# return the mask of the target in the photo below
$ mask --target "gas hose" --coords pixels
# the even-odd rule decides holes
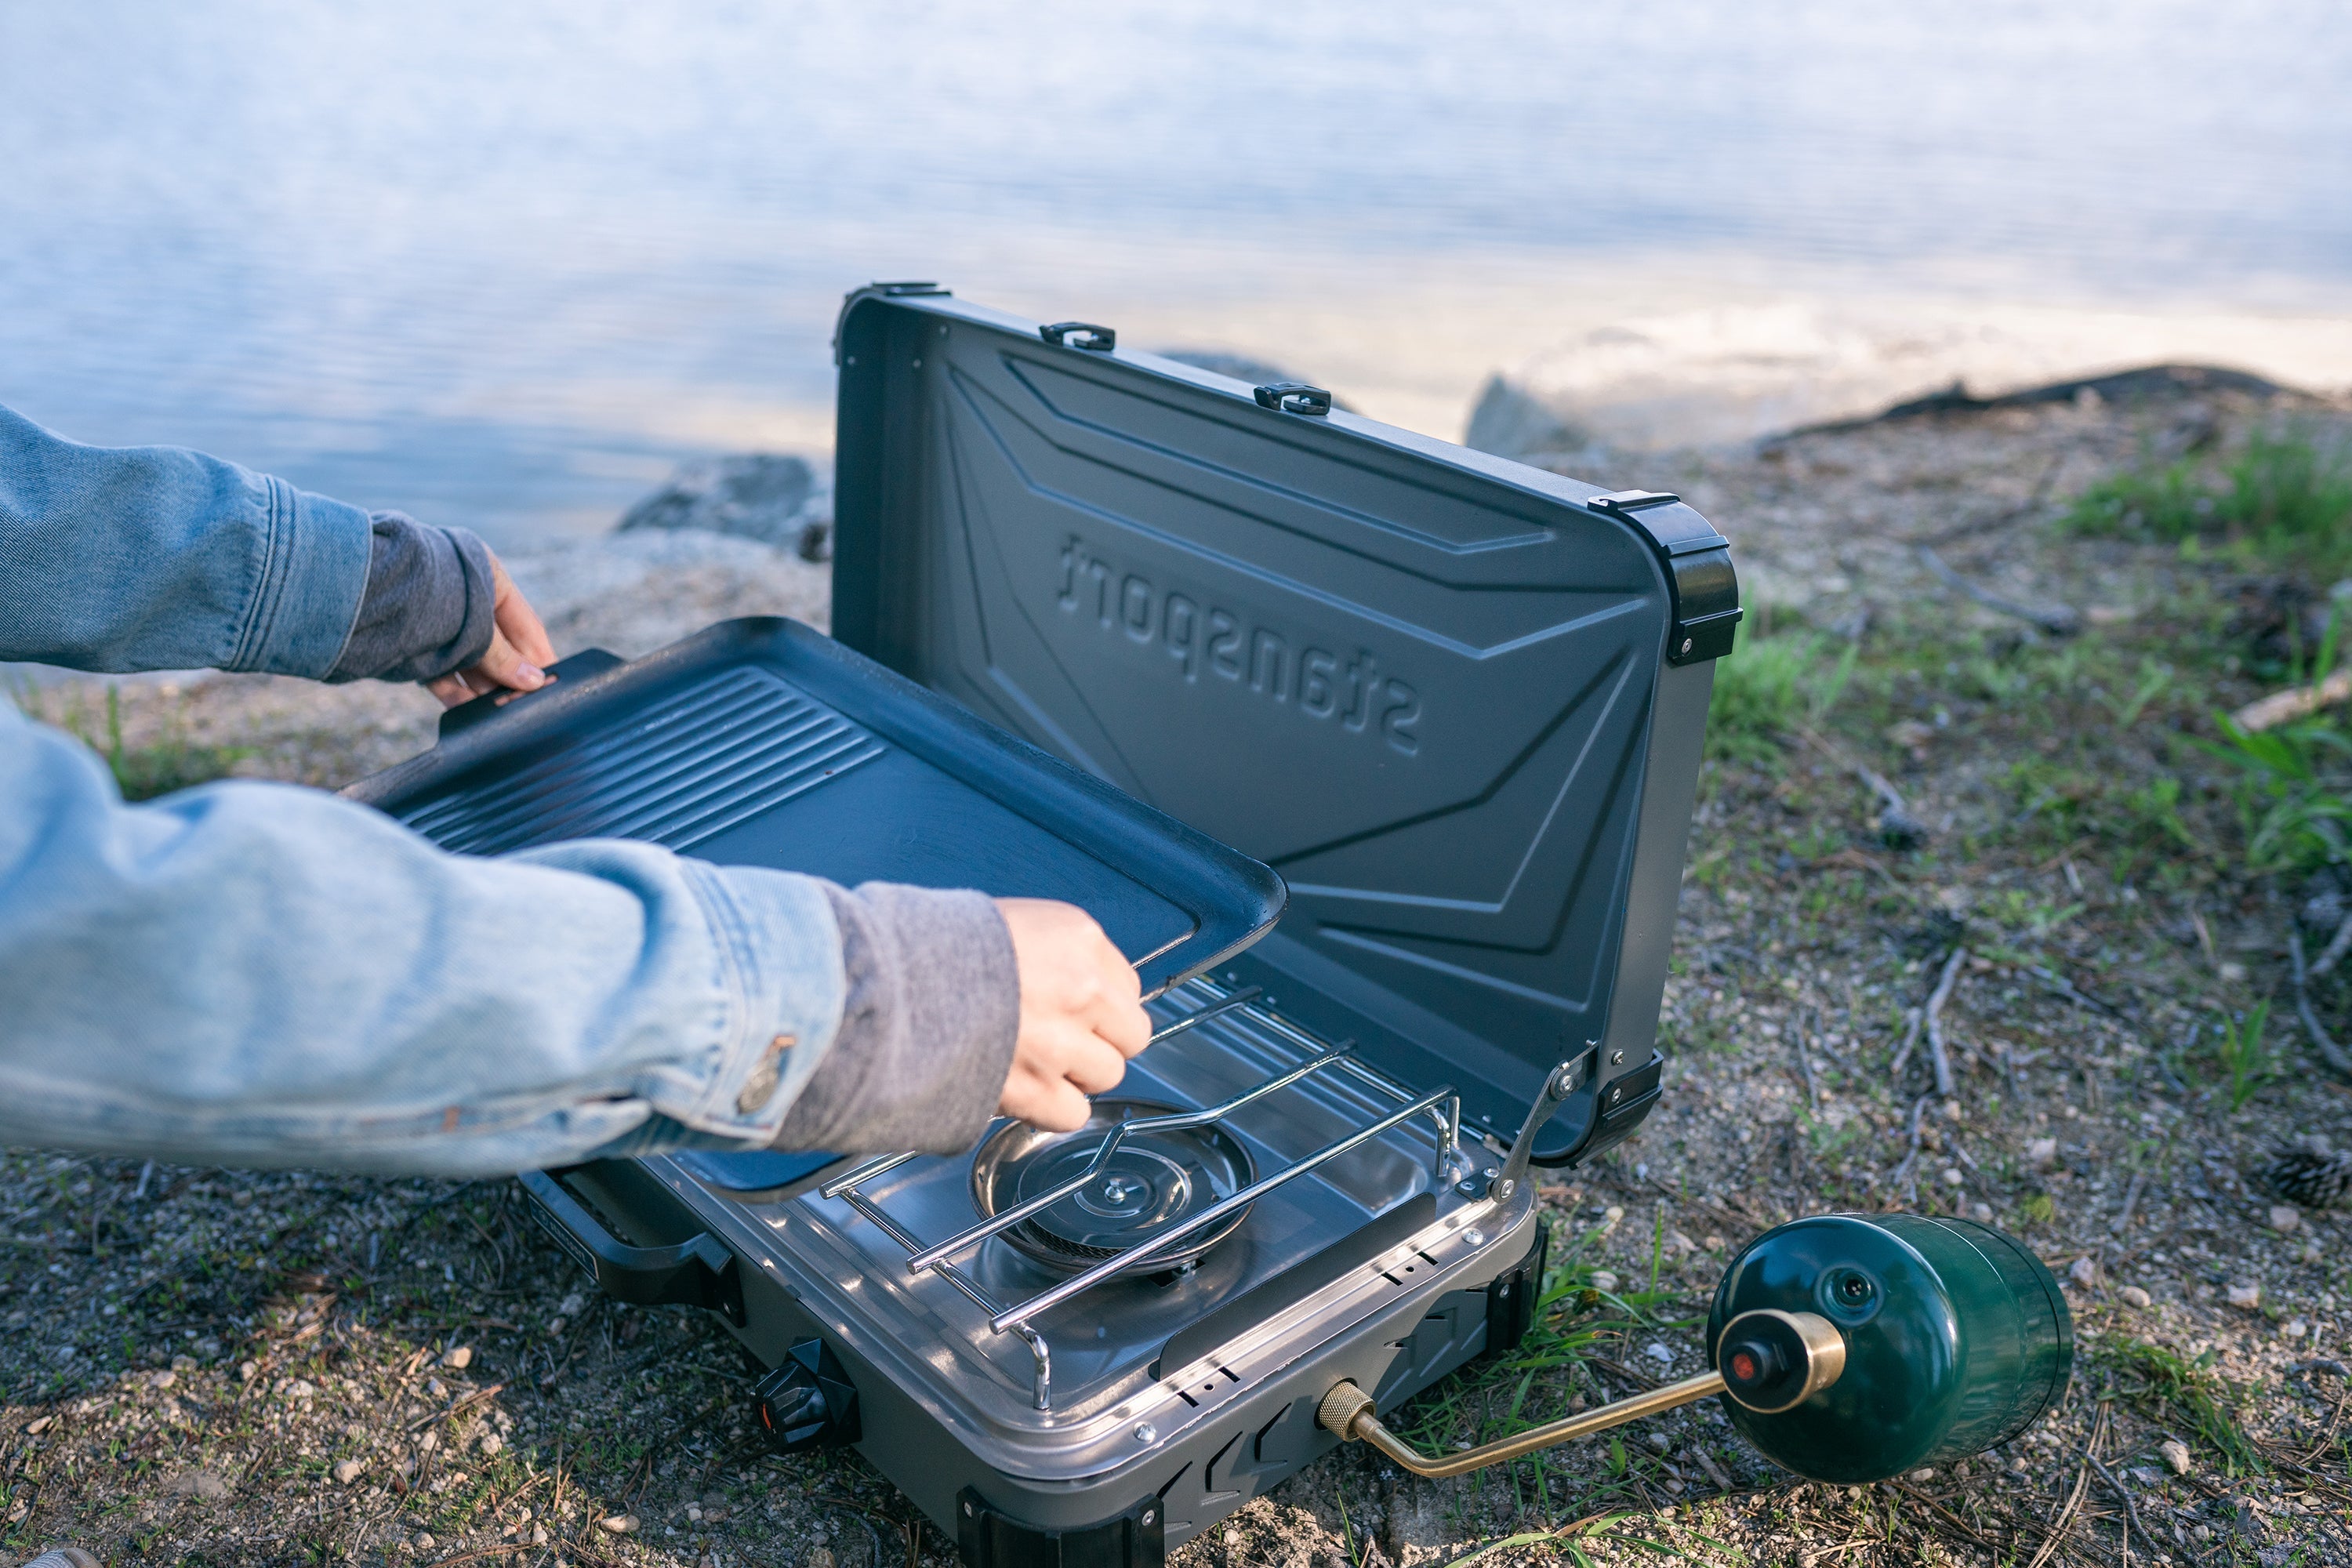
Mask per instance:
[[[1766,1309],[1743,1313],[1727,1323],[1719,1342],[1718,1368],[1483,1446],[1434,1459],[1423,1456],[1379,1421],[1372,1398],[1351,1381],[1340,1381],[1326,1395],[1318,1408],[1318,1423],[1345,1440],[1366,1442],[1413,1474],[1433,1479],[1454,1477],[1723,1394],[1759,1415],[1788,1411],[1836,1382],[1845,1368],[1846,1346],[1835,1325],[1817,1314]]]

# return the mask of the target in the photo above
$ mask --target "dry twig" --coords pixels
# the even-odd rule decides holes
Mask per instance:
[[[2299,1017],[2315,1047],[2330,1068],[2344,1077],[2352,1078],[2352,1058],[2322,1027],[2309,1000],[2306,972],[2300,932],[2290,926],[2289,933],[2290,957]]]
[[[2073,606],[2058,604],[2037,607],[2022,605],[2000,596],[1965,578],[1945,563],[1933,548],[1922,544],[1918,550],[1919,559],[1941,582],[1981,605],[2024,621],[2054,637],[2071,637],[2081,630],[2084,617]]]
[[[2053,1523],[2042,1546],[2028,1564],[2028,1568],[2041,1568],[2055,1550],[2065,1533],[2085,1492],[2093,1461],[2092,1454],[2106,1428],[2107,1407],[2102,1404],[2084,1449],[2084,1463],[2079,1468],[2076,1482],[2070,1497]]]
[[[1941,1022],[1941,1015],[1952,994],[1968,954],[1965,948],[1956,946],[1948,960],[1938,983],[1926,1005],[1924,1016],[1937,1096],[1948,1100],[1955,1092],[1955,1085]]]
[[[2231,722],[2245,733],[2257,732],[2311,715],[2324,708],[2352,700],[2352,668],[2336,670],[2317,683],[2284,690],[2244,705],[2231,715]]]

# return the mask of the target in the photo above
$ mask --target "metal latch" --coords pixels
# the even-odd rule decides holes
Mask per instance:
[[[1048,343],[1095,352],[1108,352],[1116,348],[1117,335],[1113,328],[1081,321],[1070,321],[1044,325],[1039,328],[1040,337]]]
[[[1332,395],[1328,390],[1297,381],[1285,381],[1255,386],[1253,395],[1258,405],[1268,410],[1311,416],[1327,416],[1332,409]]]

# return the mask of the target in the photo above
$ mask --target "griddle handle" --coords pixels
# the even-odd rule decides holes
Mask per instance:
[[[506,706],[537,696],[538,692],[525,693],[518,697],[494,692],[481,695],[446,710],[440,717],[437,736],[442,740],[502,711]],[[625,663],[618,656],[601,648],[589,648],[554,663],[547,671],[558,686],[567,679],[576,682]],[[509,696],[509,702],[500,702],[500,696]]]
[[[600,1290],[616,1300],[637,1305],[683,1304],[719,1311],[739,1327],[746,1323],[739,1264],[735,1256],[706,1231],[674,1245],[649,1247],[634,1246],[616,1238],[553,1176],[541,1171],[520,1173],[536,1221],[593,1278]]]

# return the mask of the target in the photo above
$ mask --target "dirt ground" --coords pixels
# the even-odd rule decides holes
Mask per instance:
[[[1542,1188],[1557,1263],[1545,1319],[1519,1352],[1447,1382],[1398,1418],[1430,1444],[1478,1438],[1698,1369],[1698,1322],[1721,1267],[1751,1236],[1801,1213],[1900,1208],[1978,1216],[2019,1235],[2065,1280],[2079,1341],[2074,1380],[2057,1412],[2000,1452],[1862,1489],[1799,1482],[1743,1447],[1711,1405],[1454,1483],[1415,1482],[1354,1446],[1318,1463],[1176,1553],[1184,1568],[1685,1559],[1709,1563],[2352,1563],[2352,1215],[2280,1204],[2255,1174],[2281,1148],[2352,1149],[2352,1086],[2326,1071],[2296,1022],[2285,954],[2292,931],[2315,950],[2336,931],[2352,886],[2257,873],[2212,715],[2276,688],[2275,584],[2241,561],[2060,532],[2066,500],[2105,474],[2284,417],[2340,434],[2345,408],[2181,395],[1937,416],[1792,438],[1760,451],[1649,459],[1591,478],[1686,494],[1735,541],[1761,657],[1777,645],[1794,697],[1721,710],[1696,818],[1661,1035],[1671,1059],[1664,1103],[1633,1142]],[[16,1150],[0,1156],[0,1542],[15,1560],[67,1541],[115,1563],[679,1564],[858,1568],[952,1561],[952,1547],[856,1455],[777,1458],[745,1426],[746,1369],[724,1335],[685,1313],[605,1302],[528,1222],[514,1186],[194,1170]],[[331,785],[415,752],[435,712],[419,692],[241,679],[125,684],[115,706],[124,747],[170,774],[233,771]],[[658,562],[622,585],[632,652],[722,613],[822,610],[821,582]],[[2072,605],[2083,629],[2064,637],[1961,595],[1918,554],[1925,543],[1957,577],[2031,610]],[[103,687],[46,687],[26,704],[108,741]],[[2340,971],[2314,984],[2315,1014],[2340,1037],[2352,1023],[2352,989]],[[1940,987],[1937,1023],[1955,1092],[1935,1094],[1925,1010]],[[586,591],[562,623],[572,644],[605,637]],[[1897,829],[1866,769],[1905,803]]]

